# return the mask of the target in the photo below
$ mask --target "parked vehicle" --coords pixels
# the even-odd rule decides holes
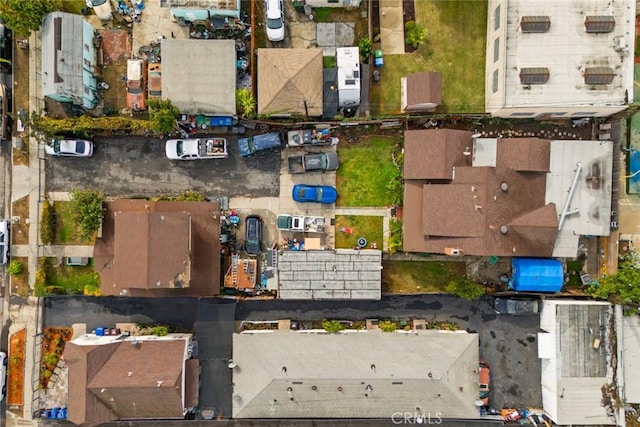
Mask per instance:
[[[243,157],[249,157],[261,153],[278,149],[280,149],[282,145],[282,141],[279,133],[269,133],[267,134],[257,135],[252,137],[242,138],[238,139],[237,143],[239,154]]]
[[[92,157],[94,147],[92,141],[76,139],[63,140],[54,140],[44,147],[46,154],[56,156],[79,157]]]
[[[146,109],[146,93],[144,72],[146,69],[144,60],[140,59],[131,59],[127,61],[127,77],[126,86],[127,90],[126,97],[126,106],[133,111],[140,111]]]
[[[283,231],[291,231],[315,233],[325,233],[325,218],[321,217],[298,215],[280,214],[277,218],[277,229]]]
[[[148,73],[147,77],[148,89],[148,98],[161,98],[162,94],[162,90],[161,63],[152,63],[148,65]]]
[[[207,139],[172,139],[167,141],[165,149],[167,158],[174,160],[189,160],[212,159],[224,159],[228,157],[227,146],[227,140],[224,138],[209,138]]]
[[[332,171],[336,170],[338,167],[338,157],[336,152],[330,151],[332,152],[314,153],[306,153],[302,155],[289,157],[288,162],[289,172],[293,174],[321,171],[321,172]]]
[[[256,215],[248,215],[245,220],[245,233],[244,250],[248,255],[255,256],[259,255],[262,250],[262,221],[260,217]]]
[[[268,39],[273,42],[278,42],[284,39],[285,32],[284,9],[284,5],[282,0],[265,0],[265,8],[266,34]]]
[[[539,313],[539,301],[534,299],[522,299],[500,298],[496,298],[494,302],[494,306],[496,314],[519,315],[531,315]]]
[[[13,34],[11,30],[4,25],[2,20],[0,18],[0,72],[5,73],[12,73],[13,47]]]
[[[303,203],[308,202],[330,204],[335,202],[338,196],[337,191],[334,187],[329,186],[313,185],[299,184],[293,186],[292,197],[294,201]]]
[[[9,223],[8,221],[0,221],[0,265],[4,265],[8,263],[9,257],[10,244]]]
[[[69,266],[85,266],[89,265],[90,261],[90,258],[86,257],[67,257],[65,261],[66,265]]]
[[[486,407],[489,406],[490,382],[490,367],[488,363],[481,361],[479,364],[478,374],[479,394],[479,399],[482,403],[482,406]]]
[[[90,2],[96,15],[100,20],[107,21],[112,19],[112,8],[109,0],[91,0]]]
[[[0,397],[0,401],[6,397],[7,387],[6,383],[8,359],[6,352],[0,352],[0,388],[1,392]]]
[[[7,95],[6,86],[0,83],[0,140],[4,139],[10,135],[10,131],[8,130],[7,117],[8,109],[10,108],[10,104]]]
[[[339,140],[335,137],[331,137],[331,128],[323,127],[317,127],[314,129],[302,129],[289,131],[287,135],[287,145],[291,147],[296,147],[306,145],[337,145]]]

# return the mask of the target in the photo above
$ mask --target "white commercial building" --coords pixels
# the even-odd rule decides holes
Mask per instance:
[[[605,117],[625,109],[633,100],[633,79],[636,0],[535,0],[489,0],[486,57],[486,111],[494,116],[516,118],[548,118]]]

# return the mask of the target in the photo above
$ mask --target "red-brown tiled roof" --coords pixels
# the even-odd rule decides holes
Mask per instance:
[[[472,149],[472,132],[468,131],[445,129],[433,129],[431,130],[411,130],[405,132],[404,137],[405,154],[404,159],[404,179],[423,179],[427,180],[452,179],[452,166],[470,164],[471,157],[464,154]]]
[[[151,289],[162,288],[181,288],[189,286],[191,267],[191,219],[189,214],[185,212],[167,212],[163,213],[149,212],[115,212],[115,217],[114,280],[114,286],[119,287]]]
[[[159,202],[143,200],[122,199],[107,203],[107,211],[103,222],[102,237],[96,240],[94,251],[95,266],[101,277],[101,290],[103,295],[120,295],[125,291],[127,296],[211,296],[219,293],[220,285],[220,245],[219,202]],[[130,245],[140,251],[145,250],[153,252],[155,247],[163,247],[173,241],[165,233],[149,238],[142,233],[132,233],[124,233],[116,237],[116,212],[119,216],[124,213],[153,214],[172,216],[179,218],[188,217],[191,222],[190,232],[191,250],[191,265],[189,286],[181,288],[161,288],[153,287],[157,280],[150,280],[149,288],[137,288],[143,274],[138,270],[143,266],[131,264],[136,258],[120,260],[118,248],[123,246],[126,254],[126,246]],[[183,244],[187,233],[183,230],[178,237]],[[129,281],[126,277],[130,274],[136,280]],[[148,279],[154,279],[153,273],[147,273]],[[181,220],[177,220],[181,228],[185,228]],[[167,243],[154,241],[157,239],[165,239]],[[120,243],[116,245],[118,238]]]
[[[406,85],[407,111],[416,110],[421,110],[420,104],[431,104],[440,105],[442,102],[442,79],[440,74],[436,72],[423,72],[406,75]]]
[[[69,420],[79,425],[95,425],[119,419],[182,418],[184,414],[182,400],[182,382],[185,347],[185,340],[145,340],[136,342],[128,341],[118,341],[106,344],[84,346],[70,342],[65,347],[64,357],[69,369]]]
[[[409,138],[405,140],[405,177],[403,250],[409,252],[445,253],[445,248],[454,248],[471,255],[526,256],[551,256],[557,232],[558,222],[555,204],[545,205],[546,173],[549,168],[549,140],[524,139],[523,147],[524,155],[518,151],[518,140],[498,140],[497,147],[496,167],[479,167],[467,166],[470,156],[447,157],[450,151],[454,153],[464,144],[471,145],[471,133],[467,133],[468,143],[457,137],[451,145],[446,139],[447,133],[428,131],[411,131]],[[449,180],[444,181],[442,171],[454,170]],[[420,169],[426,164],[437,172],[429,175],[425,169]],[[435,135],[432,145],[430,136]],[[450,146],[458,148],[449,150]]]

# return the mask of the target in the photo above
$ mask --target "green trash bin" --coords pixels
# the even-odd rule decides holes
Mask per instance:
[[[376,68],[380,68],[383,66],[384,62],[383,57],[383,53],[382,49],[378,49],[374,51],[374,65]]]

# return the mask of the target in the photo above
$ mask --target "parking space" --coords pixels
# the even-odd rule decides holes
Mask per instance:
[[[108,196],[135,197],[150,197],[162,195],[175,195],[188,191],[202,192],[209,197],[227,196],[264,197],[277,197],[279,193],[280,158],[278,153],[269,153],[258,157],[247,159],[241,158],[235,149],[235,137],[228,136],[229,157],[225,159],[186,161],[170,161],[165,157],[165,141],[155,138],[134,137],[126,138],[95,138],[95,149],[93,157],[87,159],[75,158],[46,158],[47,191],[69,191],[80,188],[91,188],[100,190]]]

